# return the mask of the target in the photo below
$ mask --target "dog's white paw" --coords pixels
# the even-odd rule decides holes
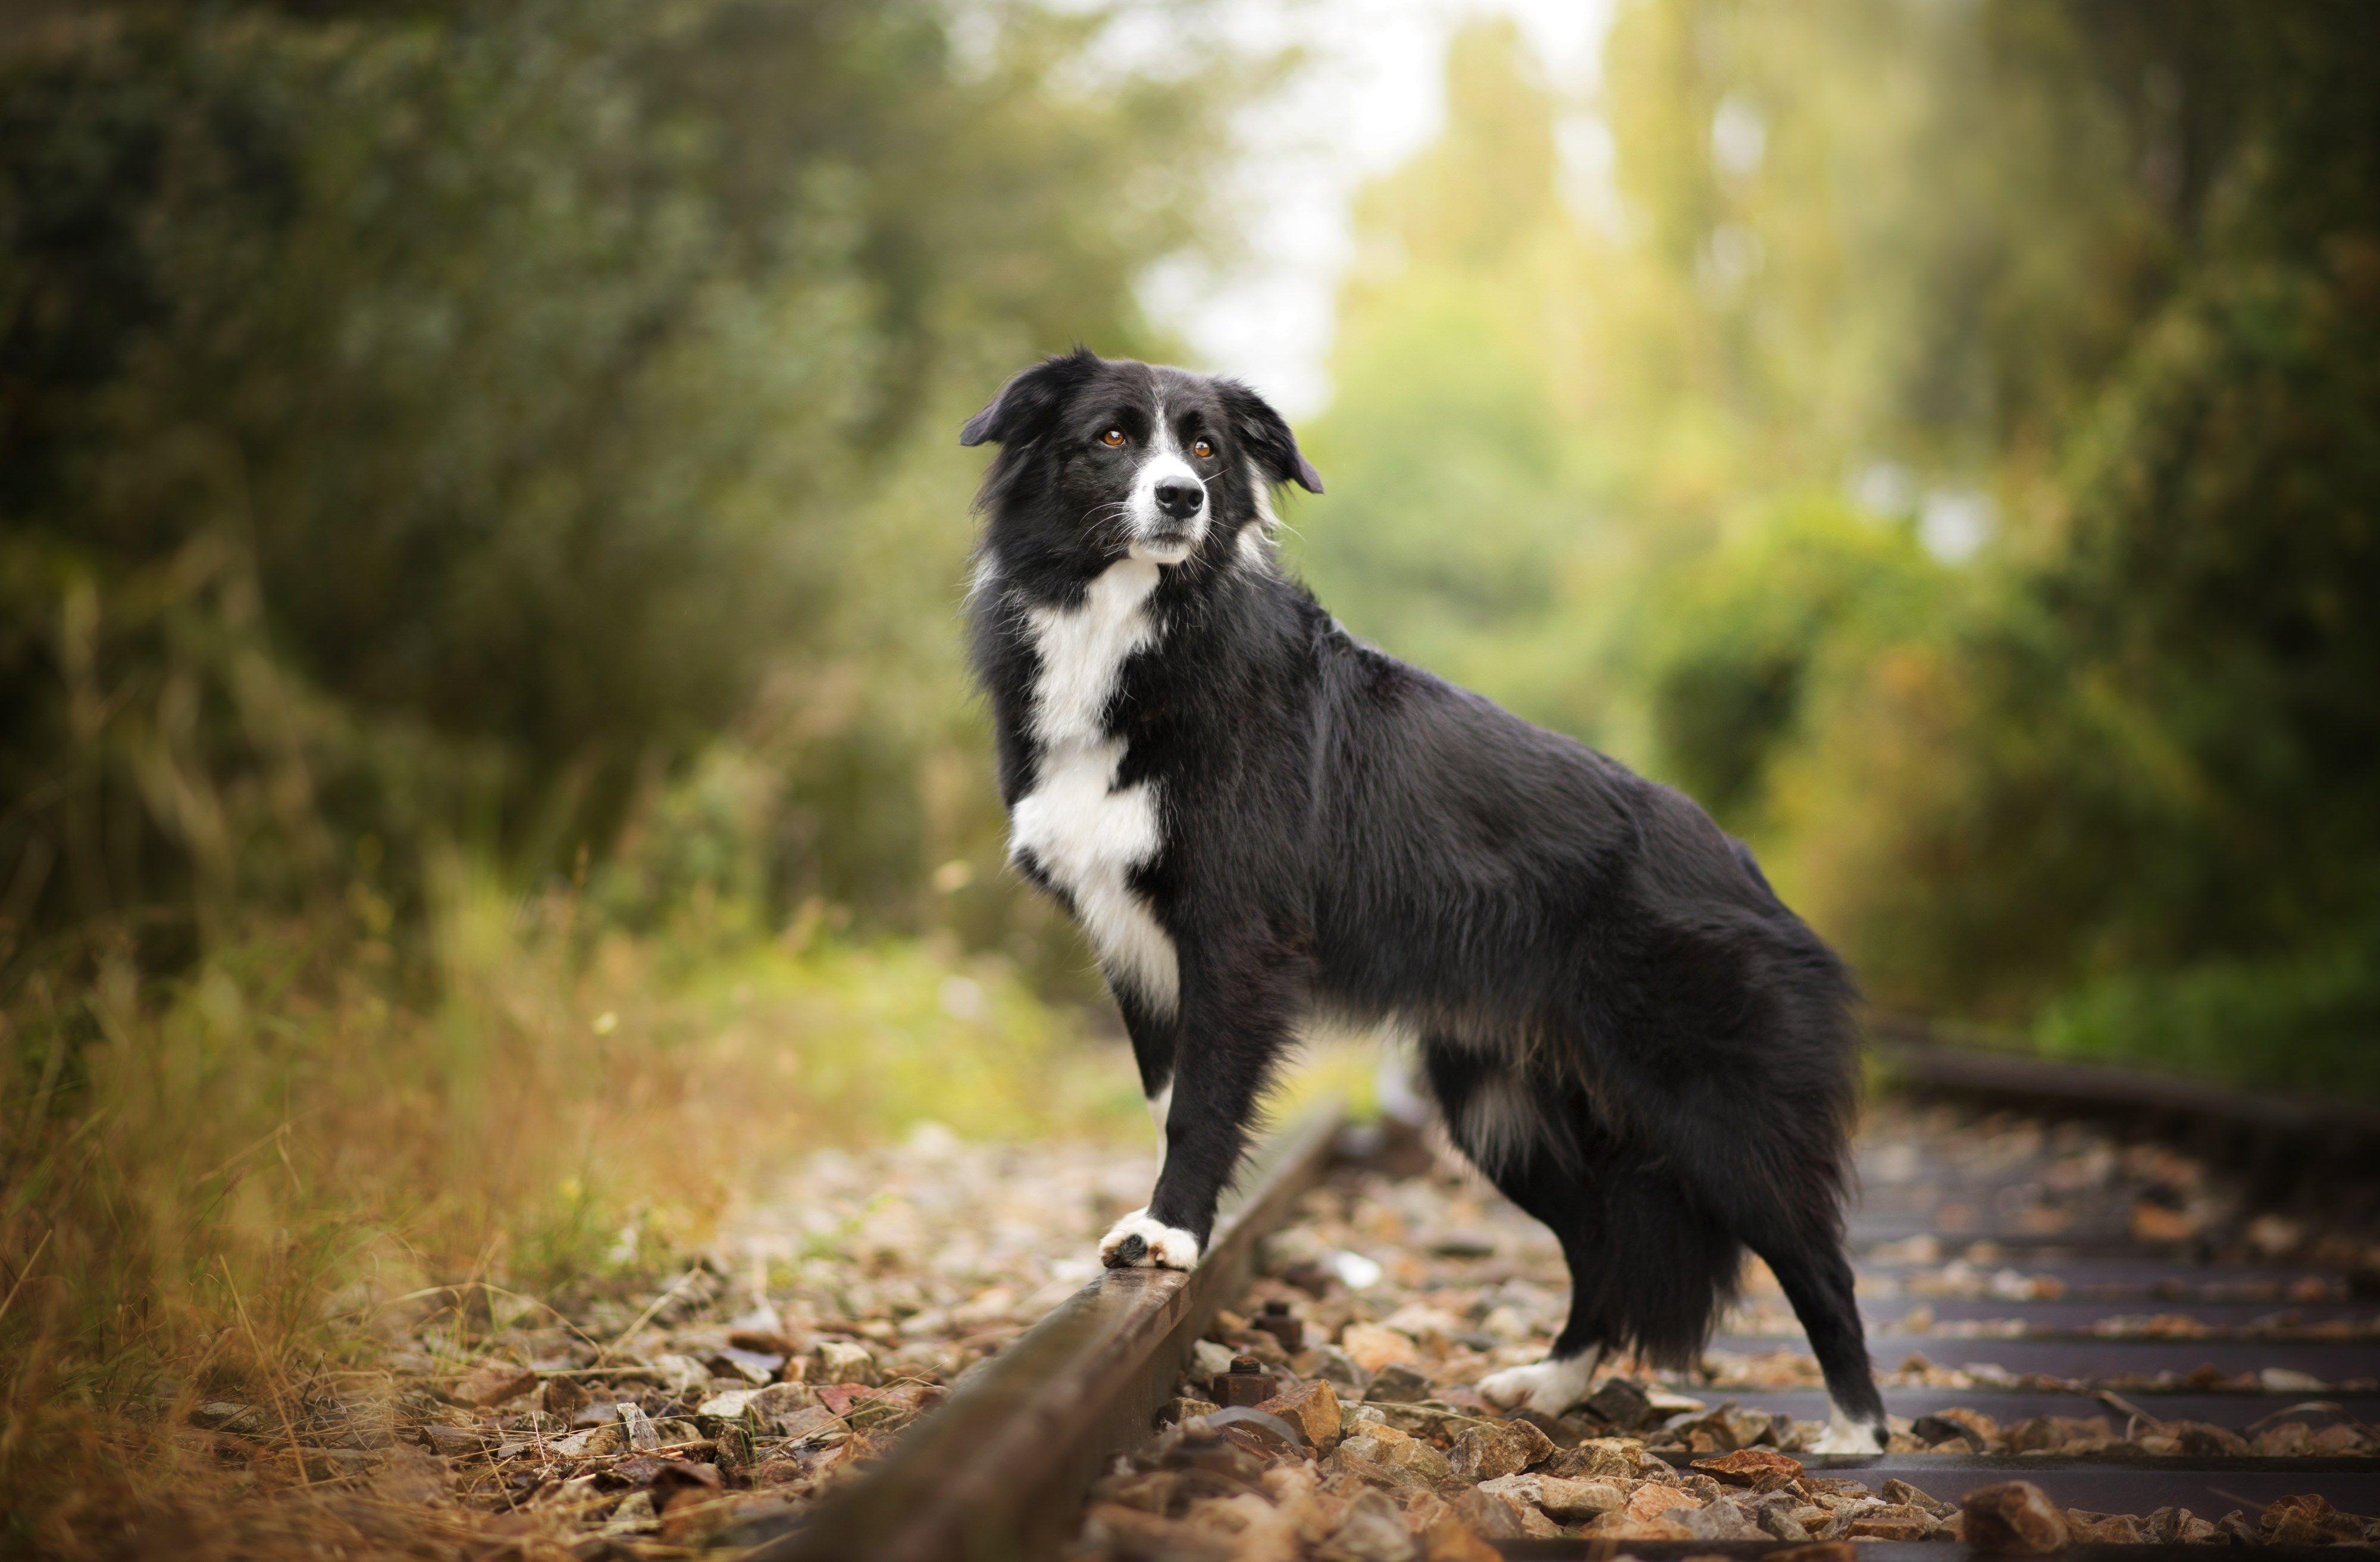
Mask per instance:
[[[1490,1403],[1504,1409],[1525,1408],[1548,1416],[1557,1416],[1586,1395],[1599,1362],[1599,1352],[1568,1359],[1548,1359],[1536,1363],[1500,1370],[1484,1376],[1476,1385],[1478,1393]]]
[[[1818,1454],[1873,1454],[1886,1451],[1889,1432],[1883,1424],[1855,1422],[1838,1411],[1831,1415],[1826,1432],[1806,1451]]]
[[[1196,1268],[1200,1253],[1199,1242],[1190,1232],[1154,1221],[1143,1207],[1121,1218],[1102,1239],[1099,1248],[1100,1260],[1107,1268],[1158,1267],[1187,1271]]]

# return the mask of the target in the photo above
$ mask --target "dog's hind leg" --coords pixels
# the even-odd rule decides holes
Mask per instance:
[[[1811,1451],[1825,1453],[1867,1453],[1884,1451],[1889,1433],[1885,1410],[1875,1381],[1854,1295],[1852,1275],[1839,1241],[1829,1232],[1815,1241],[1797,1239],[1754,1243],[1777,1277],[1808,1338],[1824,1376],[1832,1411],[1827,1433]]]
[[[1882,1452],[1888,1434],[1885,1411],[1873,1376],[1842,1235],[1840,1206],[1842,1137],[1825,1099],[1746,1115],[1690,1090],[1666,1117],[1661,1143],[1694,1199],[1715,1211],[1726,1229],[1767,1262],[1796,1313],[1822,1371],[1834,1412],[1818,1452]]]
[[[1583,1303],[1587,1291],[1578,1284],[1583,1264],[1590,1261],[1565,1241],[1565,1253],[1573,1277],[1572,1312],[1568,1324],[1541,1361],[1488,1374],[1477,1382],[1478,1392],[1492,1404],[1504,1408],[1527,1408],[1548,1416],[1557,1416],[1587,1396],[1608,1350],[1600,1322],[1588,1314]]]
[[[1507,1171],[1494,1179],[1521,1206],[1550,1226],[1561,1241],[1572,1281],[1570,1319],[1545,1362],[1481,1384],[1482,1396],[1501,1403],[1520,1399],[1541,1411],[1556,1399],[1566,1405],[1584,1392],[1593,1365],[1581,1366],[1590,1347],[1612,1352],[1633,1350],[1652,1364],[1682,1369],[1695,1362],[1719,1312],[1733,1294],[1743,1249],[1732,1234],[1665,1168],[1631,1153],[1589,1128],[1575,1142],[1582,1168],[1566,1164],[1526,1180]]]
[[[1605,1354],[1632,1349],[1655,1364],[1680,1368],[1692,1364],[1735,1290],[1743,1245],[1721,1212],[1704,1200],[1667,1158],[1621,1143],[1603,1125],[1592,1101],[1578,1087],[1522,1075],[1512,1064],[1457,1046],[1440,1045],[1424,1049],[1430,1081],[1455,1142],[1514,1204],[1548,1227],[1561,1243],[1572,1281],[1569,1320],[1544,1362],[1492,1374],[1478,1386],[1489,1400],[1558,1413],[1585,1394]]]
[[[1747,1246],[1768,1263],[1803,1327],[1826,1381],[1833,1411],[1828,1434],[1815,1452],[1882,1452],[1888,1434],[1885,1411],[1874,1380],[1840,1229],[1834,1177],[1821,1160],[1827,1146],[1794,1145],[1774,1136],[1762,1143],[1763,1119],[1742,1118],[1726,1133],[1680,1115],[1666,1124],[1661,1168],[1642,1171],[1657,1197],[1626,1199],[1620,1217],[1637,1222],[1631,1236],[1615,1232],[1616,1250],[1663,1255],[1634,1280],[1634,1305],[1623,1310],[1647,1355],[1680,1362],[1699,1351],[1721,1304],[1731,1295],[1742,1250]],[[1649,1220],[1665,1205],[1677,1212],[1675,1235],[1667,1235]],[[1723,1252],[1727,1270],[1719,1290],[1708,1288],[1718,1261]],[[1693,1252],[1698,1233],[1706,1265],[1698,1277]]]
[[[1582,1193],[1580,1158],[1563,1150],[1564,1126],[1547,1116],[1547,1102],[1527,1090],[1517,1076],[1454,1044],[1426,1040],[1421,1056],[1427,1080],[1457,1147],[1514,1204],[1547,1226],[1561,1243],[1573,1280],[1571,1317],[1543,1361],[1487,1374],[1477,1386],[1483,1397],[1502,1407],[1523,1406],[1555,1416],[1586,1396],[1608,1349],[1604,1330],[1594,1312],[1593,1286],[1582,1282],[1594,1260],[1596,1208]]]

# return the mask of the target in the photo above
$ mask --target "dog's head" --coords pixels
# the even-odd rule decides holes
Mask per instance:
[[[991,550],[1014,562],[1087,575],[1128,556],[1172,567],[1198,558],[1229,561],[1246,529],[1268,516],[1269,486],[1289,481],[1318,493],[1322,485],[1281,415],[1241,382],[1132,360],[1110,360],[1080,348],[1020,371],[961,431],[963,445],[997,442],[1002,448],[985,478],[982,499]]]

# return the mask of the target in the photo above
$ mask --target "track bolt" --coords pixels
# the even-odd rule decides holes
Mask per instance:
[[[1276,1299],[1266,1302],[1261,1313],[1253,1322],[1254,1328],[1273,1336],[1285,1352],[1293,1353],[1301,1349],[1304,1330],[1303,1322],[1290,1312],[1289,1305],[1285,1301]]]
[[[1271,1380],[1259,1361],[1253,1357],[1240,1356],[1233,1359],[1230,1370],[1214,1378],[1212,1385],[1217,1401],[1222,1408],[1257,1406],[1272,1396]]]

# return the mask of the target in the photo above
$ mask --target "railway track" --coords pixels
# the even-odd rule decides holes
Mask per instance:
[[[1109,1456],[1143,1441],[1195,1344],[1251,1277],[1259,1241],[1327,1169],[1342,1118],[1336,1103],[1320,1108],[1274,1136],[1252,1159],[1234,1203],[1220,1214],[1201,1267],[1191,1273],[1141,1269],[1106,1272],[954,1386],[950,1399],[868,1474],[820,1502],[798,1529],[757,1545],[747,1562],[1000,1562],[1050,1554],[1075,1528],[1081,1496]]]
[[[2021,1479],[2071,1516],[2067,1554],[2133,1558],[2201,1548],[2179,1536],[2290,1550],[2380,1537],[2334,1515],[2380,1515],[2380,1281],[2366,1267],[2371,1250],[2282,1241],[2306,1218],[2247,1206],[2193,1220],[2192,1175],[2146,1151],[2075,1150],[2063,1132],[2058,1071],[2022,1061],[2008,1072],[1902,1052],[1899,1061],[1923,1096],[2022,1108],[2046,1126],[1928,1135],[1922,1116],[1862,1148],[1865,1197],[1851,1222],[1871,1342],[1900,1436],[1883,1456],[1815,1456],[1791,1450],[1827,1411],[1789,1314],[1755,1289],[1682,1400],[1536,1420],[1546,1454],[1527,1470],[1591,1483],[1621,1434],[1646,1443],[1616,1485],[1636,1510],[1675,1486],[1684,1506],[1638,1527],[1530,1508],[1524,1475],[1465,1494],[1416,1454],[1425,1481],[1373,1479],[1411,1525],[1433,1501],[1506,1557],[1767,1556],[1815,1541],[1854,1538],[1873,1562],[1933,1562],[1969,1552],[1943,1518],[1976,1491]],[[1142,1271],[1106,1275],[968,1378],[883,1461],[755,1552],[769,1562],[1237,1555],[1227,1537],[1166,1525],[1186,1491],[1251,1486],[1256,1470],[1338,1470],[1341,1435],[1434,1439],[1463,1459],[1463,1429],[1506,1424],[1448,1374],[1347,1374],[1344,1354],[1313,1349],[1345,1306],[1345,1275],[1255,1278],[1257,1245],[1330,1171],[1336,1116],[1325,1111],[1275,1139],[1201,1269],[1189,1277]],[[2311,1191],[2276,1157],[2292,1132],[2335,1186],[2326,1205],[2368,1207],[2380,1134],[2348,1111],[2325,1118],[2145,1084],[2129,1117],[2118,1079],[2092,1070],[2073,1079],[2073,1115],[2184,1139],[2247,1168],[2257,1189]],[[1830,1513],[1869,1511],[1868,1520],[1778,1522],[1781,1533],[1729,1533],[1751,1511],[1710,1459],[1781,1444],[1798,1470],[1789,1492],[1821,1494]],[[1399,1549],[1392,1535],[1251,1539],[1245,1555],[1477,1558],[1441,1527]],[[1299,1390],[1300,1369],[1338,1377],[1322,1430],[1276,1399],[1269,1410],[1204,1404]],[[1456,1241],[1411,1265],[1440,1269],[1500,1262]],[[1211,1332],[1263,1375],[1209,1381],[1220,1350]],[[1311,1491],[1311,1479],[1266,1475],[1266,1501]],[[1237,1472],[1168,1485],[1166,1473],[1199,1464]],[[1160,1414],[1190,1423],[1150,1442]]]

